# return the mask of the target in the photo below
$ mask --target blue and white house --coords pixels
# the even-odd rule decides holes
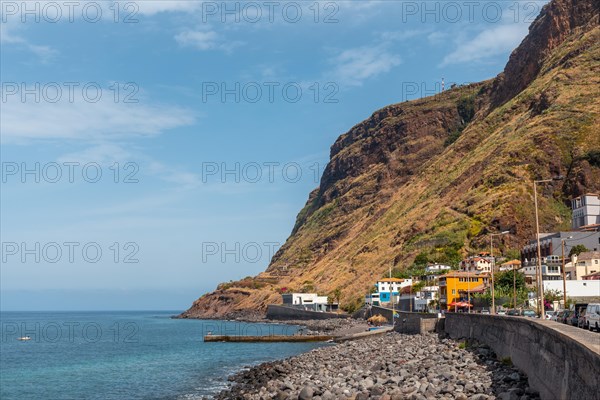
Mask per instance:
[[[384,303],[390,303],[392,295],[395,303],[397,303],[401,289],[413,285],[413,279],[387,278],[384,279],[380,280],[375,284],[377,291],[366,296],[365,301],[366,304],[375,305],[380,305]]]

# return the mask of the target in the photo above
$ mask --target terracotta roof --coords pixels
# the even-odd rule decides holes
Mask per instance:
[[[595,272],[587,275],[583,275],[582,278],[587,278],[591,277],[600,276],[600,270],[599,272]]]
[[[477,274],[473,272],[458,271],[454,271],[440,276],[440,278],[449,277],[482,277],[487,278],[485,277],[490,277],[489,273],[483,273]]]
[[[378,282],[404,282],[405,280],[406,279],[392,278],[386,278],[378,280]]]
[[[459,292],[468,292],[472,293],[477,292],[484,292],[487,287],[483,284],[479,284],[481,285],[478,285],[469,289],[470,290],[464,289],[459,289]]]
[[[578,261],[584,261],[596,259],[600,259],[600,251],[591,251],[587,252],[582,252],[577,258]]]
[[[468,262],[469,261],[484,261],[489,263],[490,261],[486,259],[479,257],[474,257],[470,259],[465,260]]]

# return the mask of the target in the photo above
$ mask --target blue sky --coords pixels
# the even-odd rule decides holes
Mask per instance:
[[[0,306],[3,310],[132,309],[186,309],[194,299],[220,282],[255,274],[265,269],[274,250],[284,243],[310,191],[316,187],[335,139],[382,106],[438,92],[442,76],[447,84],[481,81],[497,75],[545,2],[422,2],[378,1],[225,2],[179,1],[107,2],[30,2],[26,11],[20,2],[2,1],[0,30],[2,95],[0,115],[2,171],[1,210],[2,257]]]

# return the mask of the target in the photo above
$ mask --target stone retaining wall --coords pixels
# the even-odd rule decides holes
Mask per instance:
[[[598,399],[600,392],[600,334],[551,321],[529,318],[460,313],[445,313],[445,330],[453,339],[470,338],[489,345],[500,358],[510,357],[513,364],[527,374],[530,386],[539,391],[542,399],[555,400],[563,400]]]
[[[412,334],[416,334],[430,332],[435,332],[438,326],[439,322],[437,314],[430,313],[408,312],[396,310],[397,317],[395,320],[395,331],[402,333]],[[371,315],[380,314],[390,321],[391,321],[392,313],[392,309],[376,306],[371,306]]]

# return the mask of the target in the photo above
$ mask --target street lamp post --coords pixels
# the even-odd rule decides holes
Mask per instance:
[[[393,283],[391,279],[392,279],[392,269],[390,265],[389,269],[390,287],[390,297],[392,308],[392,316],[391,320],[392,328],[393,330],[395,326],[394,323],[394,317],[395,311],[393,293]]]
[[[504,231],[500,233],[490,233],[490,246],[491,268],[491,289],[492,303],[492,307],[491,314],[496,314],[495,305],[495,291],[494,284],[495,260],[493,254],[493,237],[495,236],[499,236],[504,235],[510,233],[509,231]]]
[[[533,184],[534,188],[535,217],[536,223],[537,245],[536,279],[537,281],[537,293],[538,297],[537,306],[537,312],[539,317],[541,318],[545,310],[544,299],[543,277],[543,273],[541,263],[541,248],[539,226],[539,218],[537,196],[537,184],[542,183],[546,183],[558,180],[562,180],[563,179],[562,175],[551,179],[538,180],[534,180]],[[541,302],[541,308],[539,307]]]
[[[410,279],[409,292],[409,312],[412,312],[412,299],[411,301],[412,293],[413,280],[411,275],[409,278]]]
[[[516,273],[515,264],[513,264],[513,310],[516,310]]]
[[[469,270],[470,272],[470,267],[467,267],[467,303],[469,304],[468,309],[468,313],[472,312],[471,311],[470,294],[470,277]]]

